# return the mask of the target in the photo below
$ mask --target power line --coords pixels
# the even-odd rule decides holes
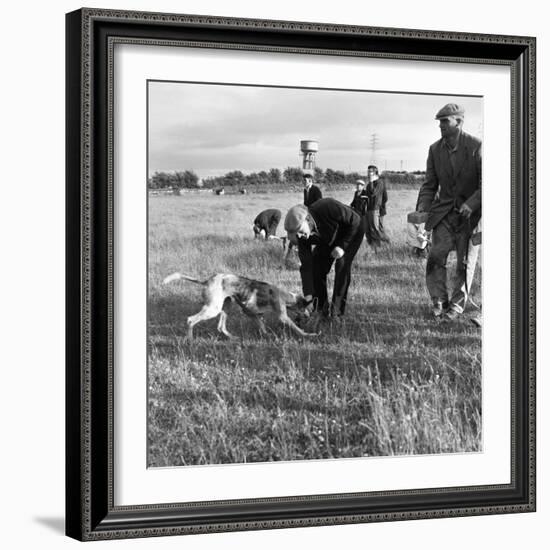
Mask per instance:
[[[370,140],[371,146],[371,155],[370,164],[375,165],[377,165],[377,154],[376,156],[379,139],[377,134],[373,133]]]

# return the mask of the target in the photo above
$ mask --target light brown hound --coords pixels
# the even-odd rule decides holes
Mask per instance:
[[[233,337],[226,328],[227,313],[225,309],[231,301],[235,301],[242,309],[244,313],[255,320],[261,333],[265,335],[266,331],[262,316],[266,312],[273,311],[278,317],[279,321],[288,326],[302,337],[317,336],[317,333],[309,333],[304,331],[296,325],[288,315],[287,310],[297,310],[304,315],[308,314],[308,307],[311,303],[301,296],[281,289],[271,284],[231,274],[216,274],[203,281],[176,272],[164,279],[163,285],[176,280],[184,279],[204,286],[203,293],[203,307],[198,313],[187,318],[189,340],[193,339],[193,327],[199,322],[214,318],[219,315],[219,320],[217,329],[229,338]]]

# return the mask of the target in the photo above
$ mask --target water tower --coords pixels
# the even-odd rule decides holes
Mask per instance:
[[[307,170],[313,172],[315,168],[315,158],[318,151],[319,146],[317,141],[311,140],[301,140],[300,145],[301,154],[303,157],[302,166],[303,170]]]

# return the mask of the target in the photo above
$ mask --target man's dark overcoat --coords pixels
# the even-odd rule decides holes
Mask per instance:
[[[445,216],[455,208],[459,209],[464,202],[472,209],[470,224],[472,228],[476,226],[481,216],[481,141],[461,130],[458,140],[455,153],[450,153],[447,146],[442,138],[430,146],[427,163],[426,180],[419,191],[417,210],[430,213],[426,224],[426,230],[430,230],[437,226]],[[451,155],[455,155],[454,169],[451,160]]]
[[[307,208],[318,200],[322,198],[322,193],[320,189],[316,185],[312,184],[309,189],[304,188],[304,204]]]

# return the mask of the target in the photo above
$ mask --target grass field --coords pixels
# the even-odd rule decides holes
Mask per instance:
[[[325,326],[319,338],[303,340],[267,318],[268,335],[260,336],[253,323],[234,305],[226,326],[238,339],[229,341],[216,331],[217,319],[197,325],[193,343],[186,341],[186,317],[199,311],[201,286],[182,281],[163,286],[162,278],[175,271],[203,279],[217,272],[230,272],[273,283],[298,293],[301,288],[296,255],[284,265],[280,241],[259,242],[252,238],[251,222],[262,209],[275,206],[283,211],[302,200],[301,193],[253,194],[242,196],[189,195],[178,197],[150,197],[149,202],[149,376],[148,461],[150,467],[346,457],[481,451],[481,333],[466,319],[443,325],[431,320],[424,278],[425,261],[412,258],[406,243],[406,213],[414,209],[417,190],[392,190],[389,199],[386,223],[393,245],[375,254],[364,242],[354,264],[346,314],[343,323]],[[474,300],[479,303],[479,267],[473,287]],[[351,193],[330,195],[349,204]]]

